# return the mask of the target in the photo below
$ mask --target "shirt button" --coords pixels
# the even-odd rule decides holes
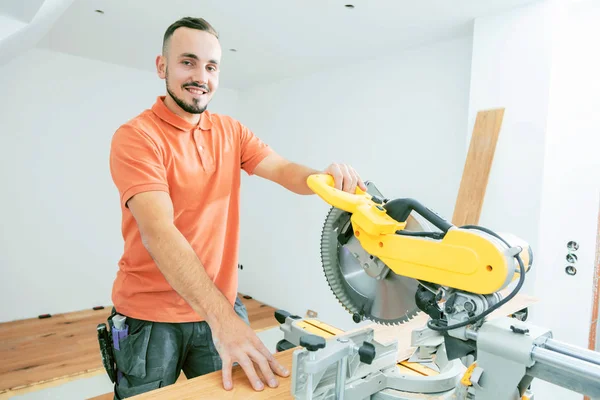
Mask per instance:
[[[199,151],[200,150],[203,150],[203,147],[202,146],[198,146]]]

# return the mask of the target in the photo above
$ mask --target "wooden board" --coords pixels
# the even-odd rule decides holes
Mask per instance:
[[[264,400],[269,399],[294,399],[291,395],[291,376],[286,378],[278,377],[280,385],[276,388],[265,387],[263,391],[258,392],[253,389],[248,380],[243,370],[239,366],[233,368],[233,382],[234,388],[230,391],[224,390],[222,384],[222,373],[219,371],[162,388],[130,398],[132,400],[170,400],[215,399],[241,399],[248,400],[259,399]],[[290,371],[292,370],[292,356],[295,348],[275,354],[275,358]]]
[[[490,172],[498,138],[504,114],[504,108],[478,112],[473,131],[460,185],[452,221],[453,225],[460,226],[470,224],[478,224],[482,208]]]
[[[98,311],[90,310],[54,315],[47,319],[34,318],[0,324],[0,377],[0,393],[13,392],[35,385],[39,385],[55,381],[90,376],[104,370],[99,351],[96,330],[97,325],[106,321],[112,307],[110,306]],[[241,299],[247,309],[251,326],[256,332],[280,325],[274,317],[275,308],[263,304],[253,299],[247,299],[240,294]]]

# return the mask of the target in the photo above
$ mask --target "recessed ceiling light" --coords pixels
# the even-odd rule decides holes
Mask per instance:
[[[97,9],[96,11],[95,9],[95,12],[100,14],[104,14],[104,11],[102,10]]]
[[[354,5],[350,4],[346,4],[345,7],[351,9],[355,8],[354,7]]]

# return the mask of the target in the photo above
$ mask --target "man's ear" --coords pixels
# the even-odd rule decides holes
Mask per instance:
[[[165,56],[159,55],[156,58],[156,67],[158,76],[162,79],[166,79],[166,61],[164,57]]]

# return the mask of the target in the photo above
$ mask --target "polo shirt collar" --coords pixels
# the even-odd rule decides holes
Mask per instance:
[[[202,113],[198,125],[190,123],[173,112],[164,104],[165,96],[158,96],[156,101],[151,110],[160,118],[164,121],[180,130],[189,131],[198,127],[202,130],[210,130],[212,126],[211,115],[209,111],[207,110]]]

